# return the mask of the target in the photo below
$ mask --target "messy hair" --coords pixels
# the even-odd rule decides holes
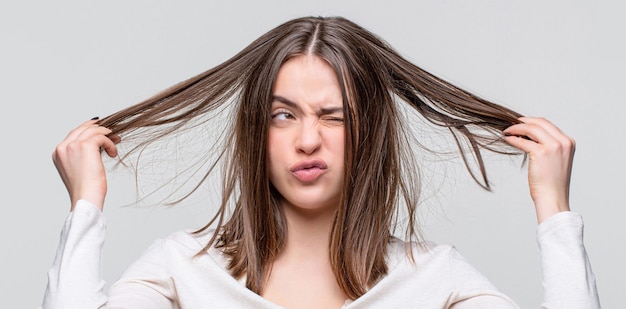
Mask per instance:
[[[213,227],[217,230],[205,248],[215,246],[230,258],[228,269],[235,278],[245,277],[247,287],[260,295],[274,260],[286,244],[287,226],[279,203],[281,196],[270,182],[266,165],[267,139],[274,82],[281,66],[292,57],[306,55],[321,57],[335,70],[342,91],[345,132],[345,174],[341,202],[337,209],[330,238],[330,261],[337,281],[344,293],[353,299],[358,298],[389,271],[385,261],[388,245],[401,207],[407,216],[406,235],[413,237],[416,233],[416,210],[420,189],[419,175],[412,170],[409,131],[411,124],[403,120],[401,105],[410,107],[429,123],[450,132],[472,177],[487,190],[489,186],[481,151],[485,150],[513,154],[501,137],[502,130],[517,122],[521,115],[507,108],[482,99],[431,74],[407,60],[381,39],[362,27],[342,17],[303,17],[286,22],[264,34],[231,58],[211,69],[176,85],[147,100],[106,117],[99,123],[113,130],[112,134],[144,134],[143,128],[152,128],[156,133],[145,137],[131,152],[140,151],[152,142],[179,131],[206,113],[214,113],[228,104],[234,109],[234,124],[217,159],[225,165],[221,205],[210,222],[197,233]],[[471,160],[479,169],[469,168]],[[215,168],[210,168],[201,184]]]

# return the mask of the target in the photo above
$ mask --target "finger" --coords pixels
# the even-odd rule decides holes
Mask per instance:
[[[65,140],[58,144],[52,155],[53,161],[58,168],[61,157],[65,157],[70,149],[81,149],[91,151],[100,152],[101,147],[105,148],[108,155],[113,156],[117,156],[117,148],[114,146],[115,142],[105,136],[111,132],[110,129],[96,125],[95,122],[90,120],[72,131]],[[114,136],[113,138],[118,141],[120,140],[118,136]]]
[[[525,123],[534,124],[541,126],[545,130],[553,137],[558,140],[563,144],[571,144],[575,145],[575,141],[570,137],[564,133],[561,129],[548,120],[544,118],[532,117],[522,117],[519,119]]]
[[[539,147],[541,147],[538,143],[532,140],[527,139],[522,136],[514,135],[508,135],[510,136],[505,136],[504,139],[506,142],[514,147],[519,149],[526,153],[533,153],[537,151]]]
[[[115,144],[122,140],[116,134],[110,137],[105,134],[111,133],[111,130],[103,127],[97,126],[99,127],[92,127],[84,131],[72,142],[83,143],[95,151],[100,152],[104,150],[111,158],[117,156],[117,148]]]
[[[95,126],[87,127],[87,128],[83,130],[76,136],[75,141],[81,141],[90,139],[96,136],[105,136],[110,133],[111,133],[111,130],[107,128],[100,126]]]
[[[536,118],[524,117],[525,123],[515,125],[504,130],[505,135],[521,135],[528,136],[542,146],[546,147],[543,150],[527,143],[520,143],[516,140],[511,138],[505,140],[515,146],[529,153],[534,151],[536,153],[547,151],[555,153],[559,153],[562,155],[573,156],[575,149],[575,141],[566,135],[557,127],[544,118]]]
[[[94,119],[92,119],[81,124],[77,127],[70,131],[66,137],[65,140],[73,140],[84,131],[91,127],[97,126],[97,124],[98,120]]]
[[[106,136],[113,141],[114,144],[117,144],[121,142],[121,137],[115,134],[110,134]]]
[[[533,142],[541,144],[553,143],[558,141],[544,128],[540,125],[533,123],[521,123],[509,127],[505,130],[503,132],[505,135],[521,137],[528,137]]]
[[[100,149],[105,151],[109,157],[113,157],[117,156],[117,148],[114,141],[108,137],[104,136],[100,139],[99,138],[100,146],[99,150]]]

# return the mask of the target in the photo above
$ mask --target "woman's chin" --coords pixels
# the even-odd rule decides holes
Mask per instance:
[[[289,200],[284,199],[282,205],[284,208],[288,208],[293,211],[305,213],[315,213],[332,211],[333,212],[337,209],[339,202],[338,200],[329,200],[311,199],[302,198]]]

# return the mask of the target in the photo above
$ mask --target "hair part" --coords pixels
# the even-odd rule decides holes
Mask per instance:
[[[404,205],[408,220],[405,233],[410,240],[417,237],[416,210],[419,198],[420,187],[409,143],[408,123],[403,123],[398,104],[407,104],[429,122],[450,131],[473,178],[485,189],[490,189],[481,151],[486,150],[509,154],[516,153],[501,139],[501,131],[517,121],[521,115],[507,108],[482,99],[431,74],[408,61],[377,36],[347,19],[339,17],[305,17],[286,22],[264,34],[230,59],[143,102],[107,117],[100,122],[115,134],[144,133],[139,128],[153,128],[153,135],[148,136],[128,152],[135,152],[158,140],[189,126],[196,117],[218,111],[226,104],[235,104],[236,116],[232,132],[227,137],[227,145],[192,192],[212,173],[219,160],[225,164],[221,206],[209,223],[196,232],[201,232],[213,226],[217,229],[205,249],[215,245],[231,258],[227,268],[235,278],[245,277],[248,289],[260,294],[275,259],[285,245],[287,227],[283,213],[279,205],[280,195],[270,182],[266,168],[267,137],[274,82],[281,66],[290,58],[300,55],[314,55],[327,61],[335,70],[343,92],[345,128],[345,170],[342,200],[337,211],[330,238],[330,260],[337,282],[345,294],[354,300],[362,295],[388,272],[385,256],[399,216],[399,205]],[[479,166],[479,175],[469,167],[474,162]]]

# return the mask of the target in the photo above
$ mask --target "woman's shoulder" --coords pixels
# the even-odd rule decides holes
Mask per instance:
[[[397,271],[412,272],[422,274],[426,271],[436,271],[441,275],[447,273],[454,277],[466,275],[473,276],[478,273],[468,260],[465,259],[453,245],[445,244],[440,244],[430,241],[405,241],[394,237],[390,242],[388,248],[388,264],[392,272],[395,267]]]
[[[190,230],[180,230],[163,237],[158,238],[144,251],[144,255],[162,256],[162,258],[171,257],[197,258],[203,255],[208,255],[222,265],[223,259],[221,252],[213,246],[208,246],[215,229],[209,229],[201,231],[196,231]]]
[[[238,280],[232,277],[227,270],[228,260],[213,246],[206,248],[213,234],[213,230],[202,231],[197,233],[191,230],[181,230],[156,240],[124,273],[113,287],[120,292],[123,287],[142,285],[177,298],[183,303],[191,304],[196,303],[215,303],[224,302],[232,304],[233,300],[229,298],[223,299],[224,295],[253,293],[245,289],[245,281]]]
[[[180,250],[201,250],[205,248],[211,239],[215,231],[214,229],[207,229],[200,231],[196,231],[189,229],[185,230],[180,230],[170,234],[169,235],[158,240],[169,246],[173,248],[177,248]]]
[[[439,244],[432,241],[423,240],[421,241],[406,241],[396,237],[392,237],[389,242],[387,250],[388,250],[387,254],[390,259],[403,259],[406,257],[413,259],[417,262],[434,258],[446,256],[457,250],[454,246],[447,244]]]
[[[469,290],[482,291],[495,290],[494,286],[467,260],[459,253],[455,246],[447,244],[439,244],[428,241],[415,242],[405,241],[395,238],[390,241],[388,248],[388,262],[389,270],[388,277],[402,278],[406,282],[413,282],[421,286],[436,283],[438,292],[449,291],[460,291]]]
[[[213,228],[201,231],[187,230],[182,230],[172,233],[167,236],[156,239],[144,252],[140,260],[147,261],[153,260],[158,261],[164,267],[173,271],[177,268],[197,267],[212,268],[216,270],[225,270],[228,264],[228,259],[221,251],[212,246],[208,245],[215,231]]]
[[[162,249],[172,253],[196,256],[204,255],[206,253],[221,265],[226,265],[225,257],[222,251],[209,244],[215,232],[215,229],[193,230],[190,229],[186,230],[180,230],[156,241],[161,243]]]

